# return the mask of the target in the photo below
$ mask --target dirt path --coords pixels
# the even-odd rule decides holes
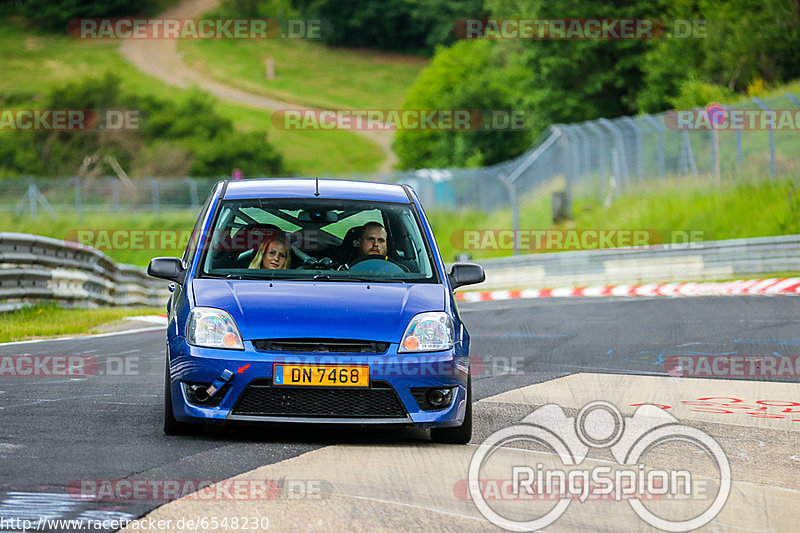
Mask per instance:
[[[122,42],[121,52],[125,58],[141,71],[174,86],[188,88],[194,85],[220,98],[263,109],[309,109],[302,106],[250,93],[203,76],[184,63],[178,50],[177,40],[160,40],[130,39]],[[217,6],[220,0],[185,0],[159,14],[163,18],[195,18]],[[386,157],[379,170],[382,173],[390,171],[397,159],[391,148],[392,133],[380,131],[355,131],[359,134],[378,144]]]

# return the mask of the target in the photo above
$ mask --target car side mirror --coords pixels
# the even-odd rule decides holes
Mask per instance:
[[[457,263],[452,266],[451,271],[448,276],[452,290],[454,290],[459,287],[472,284],[480,283],[485,281],[485,272],[482,266],[474,263]]]
[[[183,283],[186,273],[186,269],[181,259],[176,257],[159,257],[151,259],[147,271],[148,276],[160,278],[175,282],[179,284]]]

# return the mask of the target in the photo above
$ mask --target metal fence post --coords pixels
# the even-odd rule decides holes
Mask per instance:
[[[191,206],[195,210],[199,204],[197,183],[191,177],[187,177],[183,179],[188,183],[189,187],[190,198]]]
[[[607,119],[601,117],[597,122],[603,125],[611,132],[615,139],[617,158],[617,177],[622,181],[624,181],[626,186],[630,184],[630,177],[624,155],[625,151],[625,147],[623,137],[621,132],[617,126]],[[612,167],[614,166],[612,162]]]
[[[644,117],[656,131],[658,135],[658,159],[659,177],[665,177],[665,157],[664,134],[664,125],[655,119],[652,115],[646,114]]]
[[[737,167],[740,168],[743,166],[742,141],[742,132],[741,128],[736,128],[736,133]],[[723,106],[724,109],[730,113],[731,110],[729,106]]]
[[[27,193],[28,199],[30,217],[32,220],[37,218],[38,214],[37,203],[37,197],[38,191],[36,186],[32,180],[30,180]]]
[[[710,137],[710,146],[711,168],[716,181],[720,182],[720,164],[718,151],[719,147],[719,140],[718,131],[712,120],[710,119],[711,126],[709,131]]]
[[[598,154],[599,158],[598,179],[598,190],[599,198],[602,202],[604,198],[603,191],[606,180],[608,176],[608,151],[606,148],[606,144],[602,129],[594,122],[585,122],[587,128],[594,133],[599,141]]]
[[[580,138],[581,158],[580,172],[579,172],[581,181],[585,181],[585,179],[590,173],[590,159],[589,155],[590,147],[589,136],[583,129],[581,125],[576,125],[574,128],[574,133]]]
[[[504,185],[507,191],[511,208],[513,239],[513,255],[519,255],[519,221],[517,195],[514,185],[505,174],[502,173],[498,175],[499,181]]]
[[[574,179],[574,162],[572,141],[570,127],[562,125],[557,125],[553,128],[563,133],[560,138],[560,142],[563,152],[565,184],[565,199],[567,206],[568,213],[571,205],[571,194],[572,182]]]
[[[112,208],[113,212],[118,212],[120,208],[119,189],[119,180],[112,178],[111,184],[112,186]]]
[[[683,173],[688,174],[690,170],[691,170],[695,178],[699,180],[699,176],[688,130],[684,129],[682,132],[682,138],[680,160],[681,169]]]
[[[642,156],[643,148],[643,141],[640,127],[638,125],[631,117],[627,116],[621,118],[621,120],[628,124],[634,132],[635,142],[635,150],[632,159],[635,166],[635,171],[637,179],[640,183],[643,179],[643,160]]]
[[[774,130],[771,126],[768,131],[769,131],[769,140],[770,162],[770,176],[774,179],[776,176],[775,147]],[[771,111],[758,97],[753,97],[752,99],[762,110],[767,111]]]
[[[80,180],[78,177],[74,177],[70,180],[73,182],[74,190],[75,208],[78,222],[82,220],[82,185]]]
[[[159,189],[159,185],[157,180],[151,177],[149,180],[151,184],[152,201],[153,205],[153,209],[156,213],[160,213],[160,204]]]

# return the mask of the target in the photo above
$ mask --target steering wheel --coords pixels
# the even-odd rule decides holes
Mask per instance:
[[[383,262],[387,262],[401,269],[401,272],[411,272],[407,267],[396,260],[388,256],[382,255],[373,254],[359,257],[353,260],[347,264],[348,270],[352,270],[355,265],[368,261]]]
[[[332,268],[333,262],[330,258],[324,257],[320,259],[316,259],[309,256],[302,265],[302,268],[306,270],[323,270]]]

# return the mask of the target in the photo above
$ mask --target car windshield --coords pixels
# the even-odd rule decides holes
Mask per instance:
[[[288,198],[284,199],[249,199],[222,202],[213,229],[206,237],[199,271],[201,276],[234,279],[251,279],[329,281],[431,282],[437,279],[432,264],[429,245],[420,228],[420,222],[411,205],[379,202],[345,200]]]

